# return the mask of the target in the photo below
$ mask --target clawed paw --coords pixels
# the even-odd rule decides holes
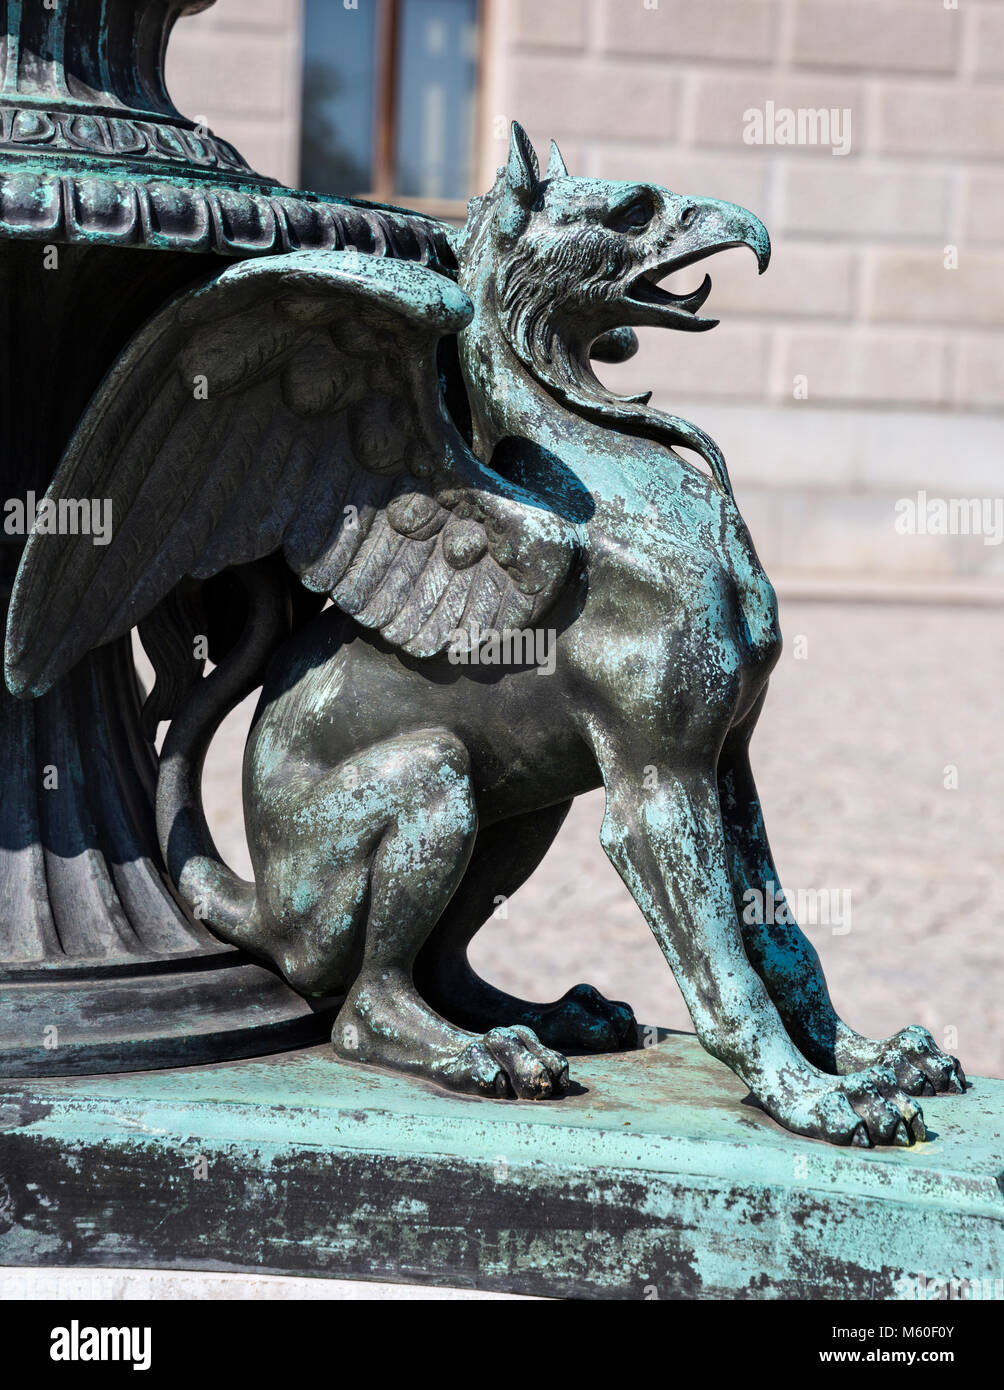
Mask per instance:
[[[562,1048],[574,1048],[593,1053],[617,1051],[634,1046],[637,1040],[637,1025],[633,1011],[628,1004],[607,999],[590,984],[578,984],[572,988],[554,1005],[542,1011],[536,1026],[541,1038],[551,1046]]]
[[[567,1090],[569,1083],[568,1062],[564,1057],[544,1045],[530,1029],[521,1025],[494,1028],[467,1046],[459,1056],[443,1068],[439,1080],[452,1089],[488,1096],[538,1100],[558,1095]]]
[[[872,1067],[865,1070],[838,1078],[821,1077],[817,1086],[812,1087],[790,1106],[768,1107],[774,1118],[795,1132],[836,1144],[871,1148],[876,1145],[906,1146],[927,1138],[922,1109],[900,1085],[892,1068]]]
[[[928,1030],[917,1025],[905,1028],[878,1046],[876,1058],[877,1064],[890,1069],[895,1073],[899,1085],[910,1095],[931,1095],[944,1092],[962,1094],[966,1088],[966,1078],[958,1059],[944,1052],[936,1043]]]
[[[885,1144],[905,1146],[926,1138],[926,1129],[921,1108],[899,1084],[896,1074],[891,1068],[875,1067],[841,1078],[840,1088],[828,1094],[819,1105],[819,1116],[826,1130],[820,1137],[863,1147]]]

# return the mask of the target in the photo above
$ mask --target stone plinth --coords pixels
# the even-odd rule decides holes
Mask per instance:
[[[170,1071],[3,1082],[0,1092],[0,1262],[10,1266],[88,1265],[267,1272],[443,1285],[556,1296],[618,1297],[895,1298],[915,1296],[921,1279],[994,1280],[1004,1268],[1004,1082],[976,1079],[967,1095],[923,1102],[932,1139],[911,1149],[840,1149],[791,1137],[750,1104],[743,1086],[688,1035],[672,1034],[648,1049],[572,1062],[578,1092],[559,1102],[534,1103],[458,1099],[407,1080],[337,1063],[324,1047],[260,1059]]]

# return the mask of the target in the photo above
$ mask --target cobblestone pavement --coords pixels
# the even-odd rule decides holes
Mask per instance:
[[[802,925],[819,950],[837,1008],[849,1022],[870,1035],[885,1035],[908,1022],[923,1022],[973,1072],[1004,1077],[1004,941],[1002,937],[1002,686],[1004,682],[1004,609],[794,602],[781,605],[785,647],[753,745],[754,766],[781,881],[793,905],[800,891],[828,889],[829,925],[817,897],[814,923],[803,914]],[[541,869],[507,905],[508,917],[488,923],[472,947],[473,964],[492,982],[526,998],[554,998],[582,979],[632,1004],[641,1020],[689,1029],[689,1018],[675,982],[639,912],[598,845],[602,793],[580,797]],[[240,757],[250,706],[232,715],[211,753],[206,788],[207,811],[222,850],[237,869],[248,872],[239,799]]]

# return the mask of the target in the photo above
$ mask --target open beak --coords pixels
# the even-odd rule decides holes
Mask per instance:
[[[705,331],[715,326],[719,320],[699,317],[697,313],[706,300],[711,289],[711,279],[708,274],[697,289],[687,294],[672,294],[657,283],[670,274],[726,249],[746,245],[754,252],[761,275],[771,260],[769,236],[762,223],[751,213],[737,205],[712,199],[674,197],[666,211],[676,226],[672,238],[629,285],[625,300],[631,307],[631,324],[635,326],[665,326],[690,331]]]

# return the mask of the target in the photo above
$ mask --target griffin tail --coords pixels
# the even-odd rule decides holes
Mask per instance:
[[[205,820],[201,787],[205,759],[212,738],[226,715],[261,683],[269,658],[290,632],[290,600],[286,579],[274,561],[260,561],[233,569],[247,596],[247,617],[242,634],[212,673],[196,683],[171,723],[161,753],[156,802],[157,833],[168,872],[183,897],[216,934],[235,945],[249,948],[256,914],[256,885],[241,878],[224,863]]]

